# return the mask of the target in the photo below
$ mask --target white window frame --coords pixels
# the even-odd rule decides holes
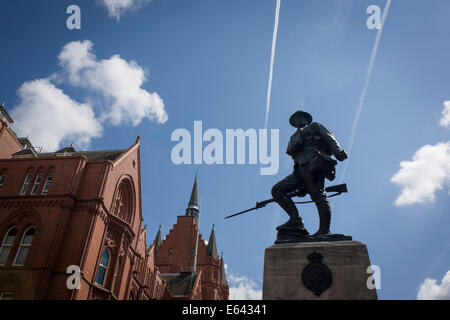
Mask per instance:
[[[51,173],[48,173],[43,187],[41,193],[41,195],[47,195],[50,187],[53,181],[53,172],[49,172]]]
[[[18,230],[19,229],[15,226],[13,226],[7,231],[3,239],[2,244],[0,248],[0,254],[2,253],[5,247],[9,247],[9,251],[8,254],[7,259],[5,262],[5,264],[0,264],[0,266],[5,266],[9,256],[11,254],[11,250],[14,245],[17,236]],[[17,231],[12,243],[10,244],[5,244],[7,238],[9,234],[13,229],[16,229]]]
[[[97,272],[95,278],[95,284],[99,286],[104,287],[106,282],[107,277],[109,268],[111,263],[111,253],[109,249],[107,248],[105,248],[102,252],[101,257],[100,255],[100,260],[98,264]],[[100,268],[106,269],[103,277],[103,283],[101,284],[97,282],[98,273]],[[108,252],[108,265],[106,266],[102,264],[101,263],[101,259],[105,250]]]
[[[14,259],[13,266],[24,266],[29,254],[32,243],[34,239],[36,233],[36,229],[34,226],[30,226],[25,230],[23,234],[18,248]],[[17,264],[16,262],[19,255],[20,251],[23,247],[29,247],[28,252],[23,264]],[[24,239],[27,233],[30,229],[34,229],[34,233],[32,241],[28,244],[23,244]]]
[[[42,181],[43,175],[43,173],[42,172],[38,172],[34,181],[33,187],[32,187],[30,195],[36,195],[40,185]]]
[[[23,196],[24,194],[25,196],[29,185],[31,181],[32,175],[32,173],[27,173],[26,175],[21,189],[19,195]]]

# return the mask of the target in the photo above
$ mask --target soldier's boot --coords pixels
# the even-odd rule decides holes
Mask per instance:
[[[321,236],[326,236],[332,234],[330,233],[331,213],[331,209],[328,202],[324,203],[317,204],[319,215],[319,222],[320,220],[319,230],[315,233],[313,235],[314,237]]]
[[[291,230],[295,230],[297,234],[303,235],[308,237],[309,233],[304,226],[303,221],[299,215],[298,210],[293,201],[287,196],[284,196],[277,200],[277,202],[286,212],[290,218],[287,222],[275,228],[279,231],[288,229]]]

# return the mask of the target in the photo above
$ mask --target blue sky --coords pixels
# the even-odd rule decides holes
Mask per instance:
[[[119,17],[109,13],[101,1],[37,1],[16,0],[0,2],[1,71],[0,100],[24,123],[29,123],[25,110],[42,111],[48,122],[60,122],[51,137],[43,134],[50,123],[33,126],[33,132],[24,132],[17,122],[13,130],[39,138],[38,146],[53,141],[62,147],[74,142],[77,148],[96,150],[127,148],[141,135],[142,187],[143,215],[150,231],[148,240],[152,241],[160,224],[166,234],[186,208],[195,174],[198,169],[201,204],[200,228],[204,238],[208,238],[214,222],[219,250],[223,251],[229,277],[234,277],[235,295],[259,291],[262,285],[264,249],[272,244],[276,236],[275,227],[288,219],[275,204],[236,219],[224,220],[225,216],[254,205],[255,201],[270,198],[271,186],[291,172],[293,162],[284,152],[292,131],[287,118],[301,106],[332,131],[343,147],[348,149],[353,120],[364,83],[377,30],[368,30],[366,8],[373,4],[385,7],[386,1],[372,0],[301,1],[282,0],[274,68],[269,128],[280,129],[280,169],[276,175],[259,176],[259,165],[174,165],[170,156],[175,143],[170,138],[174,129],[183,128],[193,131],[194,120],[202,120],[204,129],[263,128],[275,8],[275,0],[206,1],[153,0],[122,12]],[[424,293],[438,287],[450,268],[449,210],[449,125],[445,124],[443,110],[450,110],[450,82],[448,1],[430,1],[392,0],[360,119],[345,179],[351,192],[333,201],[332,231],[347,234],[367,245],[372,263],[381,267],[381,289],[377,291],[381,299],[416,299],[422,283]],[[97,87],[88,84],[90,67],[103,72],[93,74],[104,81],[117,68],[101,69],[102,63],[115,62],[128,72],[138,98],[118,90],[126,77],[114,78],[110,82]],[[71,74],[58,57],[68,43],[85,44],[77,49],[91,54],[86,63],[92,65]],[[83,110],[82,116],[55,117],[45,106],[41,89],[72,111]],[[81,30],[68,30],[66,8],[74,3],[81,8]],[[316,232],[319,217],[313,204],[299,208],[309,231]],[[134,124],[131,120],[136,105],[141,105],[143,112]],[[410,192],[402,203],[394,203],[405,190]],[[340,178],[344,164],[340,164],[337,174]],[[449,291],[437,297],[450,298]],[[397,184],[390,180],[398,173]]]

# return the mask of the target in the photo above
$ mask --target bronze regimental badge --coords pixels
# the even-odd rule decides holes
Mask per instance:
[[[318,298],[321,294],[321,293],[331,286],[332,280],[332,274],[330,269],[326,265],[322,263],[323,256],[315,251],[312,253],[307,256],[307,257],[310,262],[302,271],[302,281],[305,287],[314,293]]]

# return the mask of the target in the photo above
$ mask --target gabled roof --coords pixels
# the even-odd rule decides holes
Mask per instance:
[[[12,155],[13,158],[19,158],[23,157],[30,158],[28,157],[36,158],[38,157],[37,153],[31,148],[27,149],[24,149],[13,154]]]
[[[128,150],[126,149],[122,149],[120,150],[116,150],[96,151],[83,151],[79,152],[80,154],[85,155],[88,159],[89,162],[98,161],[105,161],[110,160],[108,161],[113,161],[116,159],[125,152]]]
[[[56,153],[74,153],[77,151],[73,148],[75,147],[69,146],[55,152]]]
[[[114,150],[92,151],[81,151],[77,152],[73,147],[67,147],[55,152],[39,153],[37,157],[50,157],[54,156],[56,157],[61,154],[67,153],[74,154],[83,155],[87,157],[88,162],[105,161],[113,161],[123,154],[128,149]]]

